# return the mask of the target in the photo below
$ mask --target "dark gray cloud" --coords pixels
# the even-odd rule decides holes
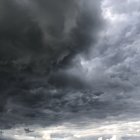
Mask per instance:
[[[81,127],[84,119],[88,119],[86,126],[95,119],[101,122],[111,119],[116,121],[115,128],[121,129],[125,136],[127,132],[135,135],[134,130],[130,131],[124,128],[130,127],[134,129],[131,124],[124,123],[125,126],[119,127],[120,120],[138,119],[140,115],[139,100],[140,99],[139,92],[140,83],[139,62],[140,55],[139,42],[139,11],[140,5],[138,0],[130,0],[123,2],[119,0],[114,2],[113,0],[103,0],[102,3],[90,0],[86,1],[62,0],[58,2],[46,0],[39,1],[39,0],[32,1],[24,0],[20,1],[14,0],[12,1],[4,0],[0,2],[2,12],[0,16],[0,66],[0,93],[0,109],[1,113],[0,118],[0,128],[10,128],[19,124],[29,125],[38,124],[44,127],[45,126],[67,122],[75,123]],[[92,139],[96,137],[86,137]],[[87,58],[85,54],[88,54]],[[103,14],[104,20],[102,19]],[[125,139],[130,139],[126,137]]]
[[[100,29],[102,26],[101,1],[86,1],[82,0],[78,1],[72,0],[62,0],[58,2],[47,0],[38,1],[40,0],[30,1],[24,0],[20,1],[14,0],[2,0],[0,3],[1,6],[0,11],[0,45],[1,43],[0,52],[0,93],[1,91],[0,100],[0,123],[1,128],[9,128],[14,125],[22,123],[29,124],[35,123],[38,124],[43,124],[43,121],[46,116],[49,118],[44,125],[48,125],[64,119],[70,118],[70,114],[78,112],[82,113],[83,107],[91,109],[90,104],[95,104],[96,109],[96,103],[89,98],[93,96],[89,94],[85,99],[87,89],[91,87],[74,74],[69,74],[63,69],[73,64],[73,58],[78,54],[83,53],[87,53],[92,44],[97,42]],[[75,93],[80,89],[80,94]],[[70,93],[73,96],[71,100]]]
[[[91,11],[86,9],[89,7],[86,1],[86,3],[82,1],[77,2],[73,0],[71,1],[69,0],[65,1],[61,0],[60,2],[52,1],[44,1],[46,0],[38,1],[26,1],[22,0],[21,2],[14,1],[5,0],[7,1],[1,1],[1,14],[2,12],[0,24],[1,36],[1,63],[2,67],[8,67],[10,69],[18,70],[37,71],[41,73],[48,71],[54,67],[58,67],[59,63],[67,64],[72,57],[76,54],[81,52],[86,49],[97,36],[98,28],[100,28],[101,19],[98,9],[100,5],[96,1],[96,6],[94,6],[95,2],[93,2],[94,9],[92,12],[96,14],[91,15]],[[91,35],[94,31],[94,37]],[[83,8],[83,3],[85,4]]]

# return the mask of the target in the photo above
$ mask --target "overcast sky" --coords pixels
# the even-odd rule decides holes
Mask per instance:
[[[0,127],[2,131],[0,134],[0,140],[31,140],[36,138],[36,140],[96,140],[100,137],[112,140],[113,135],[118,140],[136,140],[140,139],[140,123],[139,119],[140,115],[140,60],[140,31],[139,33],[140,25],[140,0],[82,0],[78,2],[74,0],[69,0],[57,2],[53,0],[40,1],[38,0],[33,1],[23,0],[20,2],[16,0],[2,0],[0,3],[0,60],[0,93],[1,91],[0,100]]]

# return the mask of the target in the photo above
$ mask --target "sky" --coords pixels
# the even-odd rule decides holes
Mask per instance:
[[[97,140],[101,137],[105,140],[136,140],[140,139],[140,97],[139,93],[140,87],[140,58],[139,39],[140,35],[139,30],[140,4],[139,0],[98,0],[61,0],[57,2],[54,0],[20,0],[1,0],[0,3],[0,130],[0,140],[92,140]]]

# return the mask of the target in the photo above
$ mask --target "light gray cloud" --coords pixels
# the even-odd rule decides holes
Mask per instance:
[[[75,63],[81,63],[76,66],[66,70],[70,75],[74,73],[80,80],[86,83],[95,90],[100,90],[98,91],[105,93],[98,98],[108,103],[107,110],[102,107],[101,109],[105,114],[112,115],[108,112],[116,112],[116,114],[124,114],[128,117],[134,117],[139,116],[139,109],[139,87],[140,71],[139,73],[140,66],[139,62],[140,54],[139,43],[140,45],[139,38],[139,15],[140,17],[139,8],[140,6],[138,1],[127,1],[123,2],[117,1],[114,5],[114,0],[103,0],[103,14],[106,24],[106,26],[100,35],[100,39],[96,45],[91,50],[90,56],[90,60],[86,60],[82,55],[76,58]],[[123,111],[117,110],[120,106]],[[100,102],[100,105],[103,106],[103,102]],[[113,106],[117,107],[115,110]]]

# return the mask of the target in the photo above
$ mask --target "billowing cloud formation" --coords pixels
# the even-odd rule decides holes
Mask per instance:
[[[24,126],[36,124],[45,127],[53,124],[55,125],[66,122],[78,124],[69,130],[77,132],[74,128],[83,126],[83,120],[87,119],[84,125],[88,128],[94,122],[100,122],[94,130],[101,132],[107,133],[112,131],[116,134],[122,135],[122,139],[137,139],[139,136],[139,124],[132,122],[138,120],[140,115],[139,88],[140,79],[139,64],[140,53],[139,46],[139,13],[140,5],[138,0],[128,0],[124,1],[104,0],[101,3],[96,1],[65,1],[55,2],[54,0],[50,1],[41,1],[37,0],[33,1],[24,0],[20,1],[14,0],[12,3],[7,0],[1,2],[1,11],[1,22],[0,26],[1,42],[2,46],[0,50],[1,64],[1,77],[0,81],[1,99],[0,105],[1,109],[0,128],[10,128],[18,124],[24,123]],[[77,138],[73,135],[67,135],[66,129],[60,137],[72,137],[72,139],[84,139],[82,138]],[[97,139],[97,137],[84,136],[88,139]],[[101,123],[108,120],[108,127]],[[44,135],[41,139],[48,136],[42,129]],[[51,137],[60,136],[57,132]],[[86,132],[87,128],[83,128],[82,134]],[[115,120],[113,126],[109,120]],[[12,16],[14,20],[9,24]],[[89,133],[93,135],[93,128]],[[87,52],[88,57],[82,52]],[[104,20],[100,20],[103,15]],[[104,28],[100,25],[105,24]],[[123,122],[124,118],[126,122]]]
[[[46,0],[38,1],[40,0],[33,1],[23,0],[19,2],[15,0],[11,1],[7,0],[6,1],[2,0],[1,3],[0,35],[1,41],[0,43],[1,45],[0,51],[1,55],[1,67],[12,70],[20,70],[37,72],[41,73],[49,71],[55,67],[63,63],[67,64],[74,55],[87,49],[94,40],[96,40],[97,34],[100,27],[101,22],[101,18],[99,12],[100,2],[94,2],[86,1],[86,2],[81,0],[78,2],[74,0],[62,0],[58,2],[54,1]],[[93,10],[88,6],[90,2],[93,6]],[[91,12],[93,13],[91,16]]]
[[[32,123],[30,121],[36,122],[37,124],[42,123],[41,119],[47,116],[54,117],[47,120],[46,124],[54,123],[57,118],[68,118],[70,115],[63,116],[64,113],[69,114],[72,112],[82,112],[82,104],[86,104],[87,108],[91,108],[90,105],[93,101],[89,101],[91,95],[84,100],[87,85],[74,75],[70,75],[59,69],[69,65],[72,59],[77,54],[87,52],[91,45],[97,42],[100,29],[102,26],[101,1],[86,1],[82,0],[78,1],[72,0],[62,0],[58,2],[54,0],[38,0],[32,1],[24,0],[20,1],[14,0],[2,0],[0,3],[1,7],[0,9],[1,13],[0,18],[0,73],[1,77],[0,82],[0,105],[1,117],[0,126],[6,128],[10,127],[14,124],[22,122]],[[79,91],[79,95],[76,93],[81,86],[83,91]],[[69,97],[71,93],[73,97]],[[65,76],[67,78],[61,78]],[[76,91],[72,91],[73,88]]]
[[[129,112],[129,111],[134,113],[128,117],[133,117],[137,114],[134,112],[139,112],[139,85],[140,74],[139,69],[139,60],[140,56],[139,43],[139,15],[140,17],[139,11],[140,5],[137,0],[135,1],[127,1],[123,2],[117,1],[114,5],[114,0],[104,0],[102,4],[103,10],[103,15],[106,22],[106,29],[102,33],[100,37],[100,41],[96,45],[91,52],[91,60],[86,60],[81,56],[78,58],[81,63],[80,67],[78,66],[69,70],[69,73],[77,73],[78,76],[83,78],[87,82],[95,89],[100,89],[100,91],[104,92],[103,100],[108,102],[112,102],[111,106],[117,103],[128,104],[128,108],[125,107],[124,114]]]

